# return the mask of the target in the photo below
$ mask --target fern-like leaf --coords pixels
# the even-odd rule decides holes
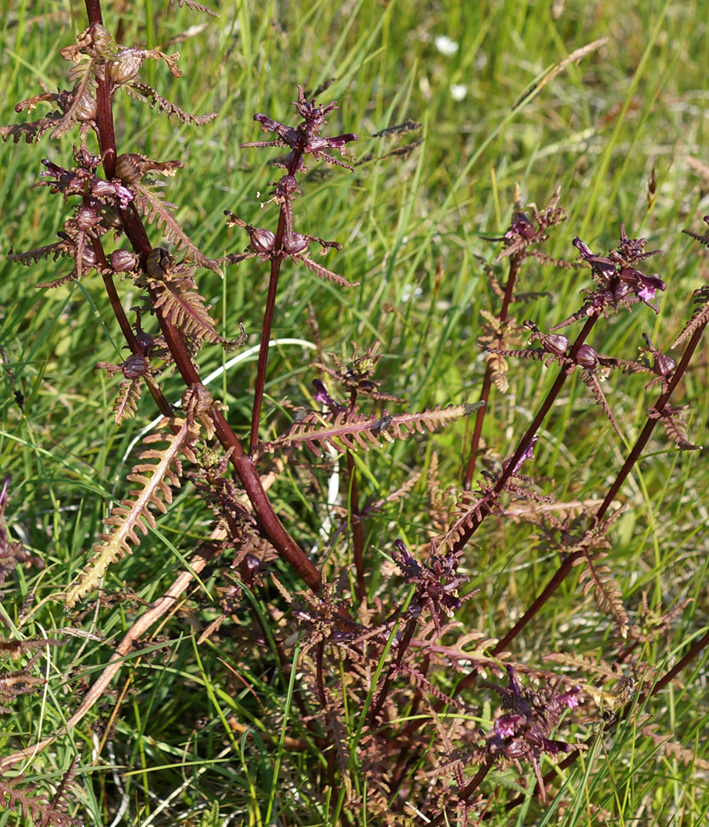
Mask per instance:
[[[491,371],[491,377],[497,389],[502,393],[506,393],[509,387],[509,383],[507,378],[508,366],[507,360],[499,352],[488,351],[485,357],[488,365]]]
[[[690,451],[701,450],[702,446],[691,443],[688,438],[685,424],[681,421],[677,415],[671,414],[661,416],[663,426],[668,437],[673,442],[682,450]]]
[[[77,281],[75,268],[72,272],[53,281],[49,282],[43,282],[33,285],[38,289],[53,289],[61,287],[73,281]]]
[[[8,126],[0,127],[0,138],[6,142],[10,137],[17,144],[23,137],[28,145],[37,142],[48,131],[55,126],[60,119],[60,114],[54,116],[45,117],[33,122],[18,124],[13,124]]]
[[[644,726],[641,730],[642,734],[650,738],[661,753],[668,757],[673,758],[685,765],[701,770],[705,772],[709,771],[709,761],[702,759],[698,757],[696,748],[692,749],[684,747],[674,742],[669,735],[663,735],[656,732],[657,724],[651,724]]]
[[[135,203],[138,209],[146,218],[148,224],[155,223],[156,227],[161,231],[164,237],[173,242],[178,250],[187,250],[190,257],[197,265],[204,267],[222,275],[219,263],[204,256],[187,235],[171,211],[175,205],[165,201],[163,194],[140,183],[134,183]]]
[[[119,424],[134,417],[137,410],[137,404],[141,396],[142,382],[140,376],[128,381],[122,382],[113,405],[114,421]]]
[[[329,422],[312,413],[302,421],[294,423],[287,433],[275,440],[259,447],[261,452],[272,452],[283,448],[307,446],[316,456],[321,456],[324,450],[331,448],[339,452],[361,449],[367,450],[373,446],[380,446],[382,437],[388,441],[407,438],[416,431],[420,433],[431,432],[469,414],[472,410],[476,410],[479,405],[458,405],[445,408],[438,407],[419,413],[388,415],[381,417],[360,415],[357,410],[337,412]],[[312,426],[324,421],[325,427],[317,429]]]
[[[198,291],[195,283],[190,275],[180,277],[173,277],[164,281],[149,279],[149,284],[155,294],[155,305],[185,336],[192,337],[199,342],[207,341],[228,347],[234,344],[218,334],[205,304],[205,300]]]
[[[487,511],[496,505],[497,496],[492,489],[475,492],[462,491],[460,499],[456,506],[458,514],[447,531],[437,542],[437,547],[441,552],[446,549],[452,549],[461,537],[481,518],[483,511]]]
[[[0,805],[17,812],[18,807],[25,820],[31,821],[36,824],[57,827],[72,827],[80,825],[80,821],[69,816],[64,812],[50,804],[43,794],[33,794],[34,790],[33,785],[21,790],[18,785],[24,780],[23,774],[11,779],[0,778]]]
[[[602,659],[597,659],[590,655],[586,655],[562,653],[552,653],[544,655],[542,659],[546,662],[550,662],[578,670],[598,678],[617,680],[620,676],[616,668],[606,661]]]
[[[201,126],[212,122],[218,117],[218,113],[212,113],[202,116],[195,116],[185,111],[161,95],[149,85],[138,81],[134,81],[123,87],[129,95],[143,102],[148,102],[151,107],[166,113],[169,118],[175,117],[183,123]],[[205,7],[201,7],[205,12],[210,13]]]
[[[78,581],[70,589],[66,598],[67,606],[72,606],[97,586],[110,565],[130,552],[130,544],[139,545],[140,539],[136,533],[139,529],[145,536],[148,532],[148,526],[155,528],[156,522],[150,506],[164,514],[172,500],[172,488],[180,488],[181,465],[180,454],[192,462],[197,462],[193,451],[199,432],[194,416],[189,414],[179,425],[175,420],[163,420],[163,426],[170,424],[177,430],[171,434],[154,433],[145,438],[144,443],[151,446],[160,441],[166,441],[166,446],[160,449],[150,447],[139,455],[139,461],[127,479],[138,484],[142,487],[129,491],[129,497],[113,508],[105,523],[110,532],[103,535],[93,549],[94,554]]]
[[[28,266],[41,260],[52,256],[53,260],[57,261],[60,257],[69,255],[74,251],[71,245],[67,240],[63,240],[28,251],[21,253],[15,253],[11,250],[6,257],[8,261]]]
[[[591,391],[596,402],[601,408],[610,422],[617,434],[622,438],[623,436],[619,429],[617,423],[595,374],[588,370],[582,370],[582,376],[583,382]]]
[[[61,818],[66,815],[67,803],[67,793],[75,781],[78,767],[79,757],[76,756],[69,767],[64,774],[60,783],[51,802],[51,807],[55,813],[49,813],[39,822],[38,827],[48,827],[53,823],[55,824],[60,823]]]
[[[86,97],[95,93],[91,88],[93,83],[92,74],[94,63],[94,59],[89,59],[82,70],[72,90],[71,101],[66,111],[53,128],[50,134],[50,138],[57,139],[69,131],[82,117],[82,112],[86,107]]]
[[[15,112],[29,111],[34,110],[39,103],[57,104],[59,108],[49,115],[32,122],[0,127],[0,137],[4,142],[11,138],[17,143],[23,138],[29,144],[38,142],[43,135],[58,124],[63,117],[63,113],[69,108],[73,94],[66,90],[60,90],[56,93],[44,93],[18,103],[15,107]]]
[[[586,564],[578,580],[583,586],[584,597],[592,590],[597,606],[600,611],[610,614],[617,625],[621,637],[626,638],[629,630],[629,619],[622,602],[622,591],[612,576],[610,568],[606,564],[596,565],[588,552],[584,550],[584,555],[579,561],[579,565]]]
[[[677,337],[671,347],[676,348],[690,337],[697,330],[704,327],[709,321],[709,289],[703,287],[696,291],[694,301],[698,305],[691,318]]]
[[[292,260],[302,263],[308,269],[316,275],[324,280],[338,285],[344,287],[354,287],[359,285],[359,282],[353,283],[348,281],[343,277],[328,270],[306,255],[291,255]]]
[[[10,671],[0,674],[0,712],[9,712],[10,710],[5,704],[15,700],[18,696],[35,692],[39,686],[45,685],[46,681],[43,677],[38,677],[32,673],[42,652],[36,652],[24,667],[18,670]]]
[[[180,8],[184,6],[193,11],[201,12],[214,17],[219,17],[218,13],[207,7],[192,0],[170,0],[171,5],[177,4]]]

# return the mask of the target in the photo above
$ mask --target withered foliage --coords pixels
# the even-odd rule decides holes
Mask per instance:
[[[206,503],[209,538],[199,546],[202,562],[213,561],[218,610],[201,629],[198,644],[232,633],[243,646],[242,655],[292,678],[291,744],[310,753],[313,793],[340,815],[363,813],[377,823],[408,824],[414,816],[437,826],[449,818],[477,824],[515,770],[517,793],[532,787],[540,804],[553,795],[544,769],[585,749],[586,739],[616,724],[656,677],[643,667],[641,646],[671,629],[672,611],[654,616],[644,597],[634,622],[613,564],[613,526],[621,511],[607,512],[659,421],[676,447],[695,451],[679,412],[687,406],[668,404],[709,319],[707,287],[695,291],[695,312],[672,346],[689,342],[683,360],[672,359],[646,335],[638,357],[602,354],[585,341],[596,323],[621,310],[646,312],[666,283],[660,275],[642,273],[641,264],[661,251],[646,251],[647,239],[630,237],[621,223],[618,245],[602,256],[577,237],[578,262],[554,258],[543,247],[566,216],[557,190],[542,209],[516,198],[509,227],[501,236],[485,239],[503,246],[486,268],[493,305],[481,311],[484,372],[477,402],[432,399],[414,411],[379,372],[384,354],[380,342],[353,343],[349,360],[323,352],[318,335],[318,361],[304,368],[314,391],[282,403],[265,428],[261,415],[274,320],[280,315],[279,278],[302,266],[334,289],[356,290],[362,274],[336,274],[314,256],[342,252],[343,243],[306,233],[295,213],[310,162],[351,171],[365,163],[403,158],[420,144],[418,139],[355,159],[346,154],[357,134],[323,135],[339,107],[297,88],[293,122],[258,113],[253,119],[269,137],[240,147],[279,151],[270,163],[282,171],[270,192],[271,227],[249,223],[247,202],[225,212],[228,226],[243,234],[235,252],[211,259],[195,245],[165,194],[162,180],[184,168],[181,160],[160,161],[116,148],[112,104],[119,90],[188,125],[203,126],[217,116],[190,116],[138,77],[145,60],[158,60],[177,79],[179,55],[117,45],[92,4],[90,24],[61,55],[72,64],[66,88],[19,103],[16,111],[51,110],[33,122],[0,128],[0,138],[31,143],[77,131],[78,139],[67,167],[47,160],[36,184],[67,202],[69,214],[51,243],[7,257],[24,266],[68,263],[44,288],[66,287],[95,273],[102,283],[131,353],[97,367],[122,380],[111,413],[119,426],[135,414],[144,385],[164,415],[155,433],[148,434],[125,480],[133,486],[111,507],[102,532],[64,597],[69,608],[97,593],[107,606],[128,600],[146,616],[177,596],[169,591],[150,606],[111,580],[121,558],[139,549],[169,514],[175,492],[186,486]],[[552,481],[527,470],[544,446],[544,418],[576,372],[619,436],[617,414],[601,384],[610,374],[631,385],[639,372],[651,374],[644,390],[662,389],[610,495],[596,510],[555,500]],[[195,357],[203,346],[240,347],[247,337],[226,338],[197,273],[244,265],[269,272],[249,421],[231,422],[200,379]],[[499,641],[474,628],[478,602],[486,600],[486,573],[475,571],[474,534],[491,515],[504,527],[521,501],[538,545],[560,567],[545,591]],[[577,566],[579,600],[592,594],[616,653],[595,659],[563,652],[540,653],[520,643],[520,633]],[[516,359],[540,361],[558,375],[525,434],[500,455],[483,443],[482,428],[493,384],[501,397],[509,391]],[[594,287],[582,291],[581,307],[545,333],[533,320],[517,320],[511,309],[523,302],[530,316],[545,294],[517,289],[527,268],[589,269]],[[0,672],[0,709],[45,685],[38,666],[43,650],[59,640],[0,640],[0,656],[29,658],[23,666]],[[51,802],[15,778],[0,777],[0,802],[43,825],[74,825],[62,802],[75,773],[73,765]],[[456,422],[477,414],[459,481],[423,445],[435,431],[450,426],[459,444],[464,429]],[[19,564],[38,563],[6,525],[9,478],[0,493],[0,587],[4,587]],[[365,464],[364,452],[408,439],[422,448],[414,469],[401,464],[380,477]],[[310,508],[304,511],[268,492],[287,473]],[[139,644],[137,631],[113,656],[86,711],[107,690],[116,662]],[[418,134],[422,125],[409,121],[375,131],[373,139],[387,141]],[[179,405],[170,406],[163,392],[164,375],[174,369],[186,386]],[[270,732],[283,731],[283,720],[264,705],[258,709]],[[650,724],[642,732],[667,753],[684,761],[685,752],[667,747]],[[128,312],[121,303],[117,283],[140,295]],[[306,586],[296,590],[277,568],[290,567]],[[611,714],[578,705],[599,695]],[[404,498],[412,502],[407,523],[398,520],[397,509]],[[576,339],[554,331],[583,321]],[[214,13],[193,0],[176,0],[196,12]],[[172,248],[152,245],[149,234],[160,234]],[[186,545],[192,535],[177,523],[174,531]],[[541,653],[556,671],[540,667]],[[709,247],[707,236],[687,233]],[[237,434],[250,430],[247,447]],[[474,475],[477,456],[485,466]]]

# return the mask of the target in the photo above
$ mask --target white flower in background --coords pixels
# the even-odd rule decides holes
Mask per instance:
[[[444,35],[435,37],[435,44],[438,51],[442,54],[450,56],[456,54],[459,49],[459,44],[448,37]]]
[[[451,96],[454,100],[458,102],[463,100],[466,96],[467,92],[467,87],[463,84],[452,84],[450,87],[450,92]]]

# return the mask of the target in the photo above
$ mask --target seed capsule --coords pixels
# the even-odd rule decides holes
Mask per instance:
[[[155,279],[164,280],[169,275],[174,263],[174,258],[166,249],[157,247],[148,254],[146,262],[146,268],[149,276]]]
[[[128,185],[140,182],[145,172],[142,157],[134,153],[126,153],[117,157],[115,170],[116,176]]]
[[[92,248],[88,247],[84,247],[81,258],[83,267],[95,267],[97,260],[96,254]]]
[[[255,252],[261,253],[272,252],[275,242],[275,235],[271,230],[257,228],[246,225],[252,247]]]
[[[106,27],[99,23],[93,23],[87,31],[90,35],[92,40],[92,45],[97,55],[102,56],[110,49],[112,39],[110,33]]]
[[[309,239],[304,235],[297,233],[293,233],[289,239],[284,239],[284,249],[286,253],[291,254],[300,253],[308,247],[309,243]]]
[[[134,354],[122,365],[121,369],[124,376],[129,379],[134,379],[144,375],[148,372],[149,364],[147,359],[143,356],[138,354]]]
[[[127,272],[135,269],[138,263],[138,256],[130,251],[121,249],[113,252],[110,257],[110,262],[112,269],[118,272]]]
[[[133,49],[127,49],[119,54],[117,58],[109,63],[109,72],[111,80],[118,84],[125,84],[136,76],[143,62]]]
[[[545,349],[546,350],[557,355],[562,356],[566,353],[569,345],[569,339],[563,335],[555,334],[550,334],[542,337],[542,343]]]
[[[675,360],[664,354],[658,352],[655,357],[654,364],[654,372],[660,376],[665,377],[669,376],[674,370],[676,366]]]
[[[95,97],[91,90],[86,90],[78,100],[74,110],[78,120],[84,122],[92,120],[96,117],[97,111],[97,105]]]
[[[90,229],[100,222],[100,217],[97,210],[93,207],[81,207],[77,213],[76,218],[77,226],[84,232]]]
[[[576,355],[576,362],[581,366],[588,369],[593,369],[598,366],[599,360],[597,352],[590,345],[582,345],[579,349]]]

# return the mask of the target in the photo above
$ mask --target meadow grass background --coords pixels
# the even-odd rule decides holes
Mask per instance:
[[[558,186],[569,220],[554,230],[546,252],[574,260],[576,234],[601,254],[617,244],[620,223],[666,255],[650,262],[667,282],[659,317],[642,305],[596,325],[591,342],[600,352],[633,359],[644,331],[665,348],[689,316],[692,290],[707,282],[707,252],[680,233],[685,226],[700,231],[709,202],[707,143],[708,2],[648,1],[623,8],[607,2],[308,2],[217,3],[218,21],[160,3],[105,3],[105,23],[123,42],[180,51],[184,78],[175,81],[162,64],[147,62],[141,75],[164,95],[192,113],[220,112],[217,122],[199,130],[174,123],[120,94],[115,104],[119,150],[186,162],[167,190],[187,231],[207,256],[245,248],[247,237],[225,227],[224,208],[259,226],[274,227],[275,208],[261,206],[277,173],[266,165],[274,151],[240,150],[239,141],[260,140],[254,112],[291,122],[297,81],[311,90],[332,79],[321,99],[341,102],[325,134],[359,133],[348,159],[374,158],[354,172],[316,164],[296,205],[296,230],[342,242],[344,250],[323,263],[361,287],[341,291],[292,266],[284,266],[273,336],[315,340],[308,312],[312,305],[324,349],[345,358],[355,340],[361,349],[382,341],[381,389],[407,398],[410,409],[477,399],[485,364],[477,344],[483,312],[498,307],[486,274],[499,248],[479,238],[505,232],[518,185],[522,201],[544,205]],[[127,601],[68,618],[60,598],[98,534],[109,503],[126,493],[124,457],[138,431],[157,414],[146,395],[135,420],[117,428],[109,412],[115,387],[95,363],[121,360],[119,334],[98,278],[47,293],[32,287],[69,271],[63,261],[26,268],[1,262],[0,340],[26,405],[19,411],[6,374],[1,389],[0,471],[12,475],[10,513],[13,533],[46,562],[44,570],[21,569],[3,592],[4,635],[58,635],[67,624],[102,634],[104,642],[72,638],[41,662],[49,680],[42,692],[19,700],[0,722],[0,751],[9,752],[57,729],[142,608]],[[198,630],[214,616],[223,580],[212,574],[126,668],[94,716],[24,768],[28,779],[48,790],[80,752],[79,784],[69,810],[94,824],[111,824],[120,806],[124,824],[324,824],[328,817],[312,755],[278,751],[265,735],[286,704],[286,688],[265,652],[244,642],[246,614],[226,623],[218,638],[196,646]],[[632,718],[559,780],[564,794],[546,809],[533,802],[507,816],[495,813],[492,824],[595,824],[600,806],[619,824],[705,825],[709,811],[707,728],[709,712],[704,655],[644,710],[686,755],[670,757],[638,732]],[[661,612],[691,599],[665,634],[643,652],[644,660],[662,671],[707,624],[707,462],[703,453],[681,454],[658,432],[618,498],[627,508],[613,532],[609,561],[633,618],[644,595]],[[621,442],[579,381],[570,382],[544,425],[533,471],[560,500],[601,500],[644,422],[649,400],[643,376],[613,377],[604,387],[626,440]],[[558,553],[509,520],[489,520],[470,548],[466,569],[479,592],[460,618],[469,627],[500,638],[556,569]],[[68,67],[58,54],[85,25],[83,3],[15,2],[0,21],[1,124],[15,121],[15,102],[63,83]],[[0,145],[0,253],[50,244],[68,212],[45,187],[32,191],[44,158],[69,166],[73,135],[56,143]],[[209,529],[209,515],[188,485],[142,547],[111,570],[105,589],[116,592],[124,582],[144,602],[158,598]],[[612,660],[618,649],[610,622],[580,590],[573,575],[513,646],[518,658],[542,667],[541,654],[562,650]],[[383,497],[438,454],[442,483],[459,482],[467,429],[462,421],[442,433],[373,451],[360,458],[362,497]],[[510,455],[556,374],[535,362],[512,365],[508,394],[493,392],[483,435],[494,456]],[[205,271],[198,279],[226,336],[236,335],[240,321],[256,343],[266,288],[266,268],[253,259],[219,278]],[[545,329],[580,307],[579,289],[591,286],[587,271],[564,271],[530,262],[523,273],[522,288],[550,294],[512,311]],[[275,433],[288,419],[283,404],[310,400],[313,354],[297,344],[272,349],[263,433]],[[374,571],[397,536],[414,546],[427,537],[424,482],[408,497],[368,523],[368,562]],[[288,529],[309,549],[317,543],[324,507],[295,472],[285,474],[272,491]],[[238,433],[247,433],[255,364],[246,362],[215,383]],[[694,442],[705,442],[708,404],[706,343],[681,387]],[[553,64],[600,37],[606,45],[533,91]],[[411,118],[423,129],[398,141],[368,136]],[[204,375],[228,358],[211,346],[198,357]],[[169,400],[180,398],[180,381],[167,372],[162,382]],[[94,752],[118,702],[120,710],[100,757]],[[384,156],[420,137],[424,141],[406,156]],[[327,570],[336,576],[349,559],[344,547]],[[386,593],[386,579],[372,575],[372,595]],[[0,825],[26,823],[7,809]],[[255,597],[265,617],[269,593]],[[22,614],[22,601],[31,591],[36,599]],[[279,566],[281,580],[296,586],[287,570]],[[504,284],[505,263],[492,269]],[[288,733],[303,734],[296,719]],[[121,290],[129,307],[131,285]]]

